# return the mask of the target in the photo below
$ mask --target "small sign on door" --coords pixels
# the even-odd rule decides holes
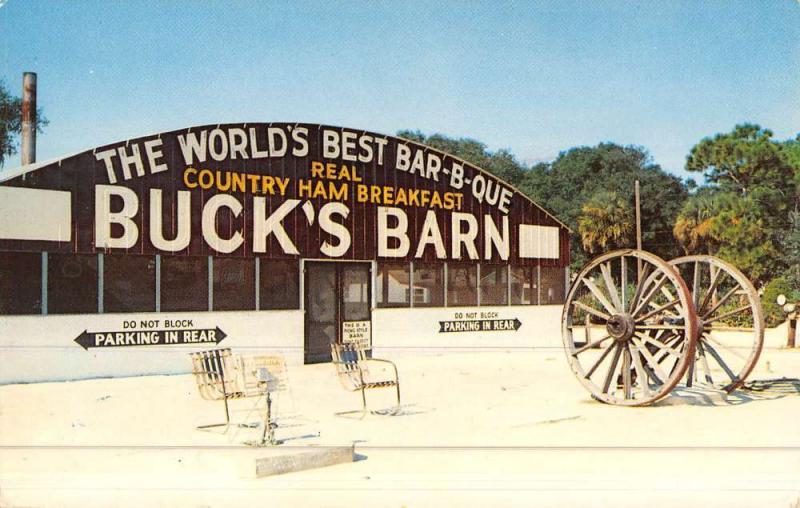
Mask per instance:
[[[342,324],[342,342],[347,344],[349,343],[353,344],[362,349],[371,349],[371,321],[367,320],[365,321],[344,321]]]

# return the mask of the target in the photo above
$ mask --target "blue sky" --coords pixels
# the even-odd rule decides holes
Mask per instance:
[[[0,77],[14,94],[20,95],[22,71],[38,72],[40,104],[51,123],[37,141],[39,161],[144,134],[209,123],[248,121],[295,121],[341,125],[391,134],[406,128],[478,139],[494,150],[507,147],[523,161],[550,160],[566,148],[606,141],[645,146],[662,167],[681,176],[687,151],[702,137],[730,129],[737,123],[750,120],[773,130],[780,139],[800,133],[800,3],[796,0],[731,1],[433,2],[155,2],[6,0],[0,11]],[[19,165],[16,156],[6,162],[6,169]]]

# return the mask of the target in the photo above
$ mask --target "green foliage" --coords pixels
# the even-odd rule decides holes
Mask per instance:
[[[508,149],[502,149],[493,153],[489,152],[485,144],[475,140],[467,138],[453,139],[440,134],[426,136],[419,131],[402,130],[398,132],[398,136],[413,141],[427,145],[467,161],[493,174],[515,186],[519,184],[527,169],[518,162]]]
[[[673,228],[673,234],[680,244],[686,254],[712,254],[715,249],[715,241],[711,233],[713,219],[717,212],[718,204],[713,194],[706,192],[701,192],[686,199],[676,219]]]
[[[761,300],[762,306],[764,313],[766,325],[769,327],[774,327],[786,320],[786,315],[782,309],[776,302],[778,295],[783,294],[787,296],[788,300],[793,302],[800,301],[800,288],[792,287],[788,282],[785,277],[779,277],[772,280],[765,286]]]
[[[746,194],[758,187],[766,187],[774,189],[790,197],[793,193],[793,181],[794,171],[788,162],[782,146],[772,139],[773,132],[754,124],[747,123],[736,126],[730,133],[718,134],[711,138],[706,138],[692,148],[686,162],[686,170],[703,172],[710,183],[717,184],[724,190]]]
[[[582,206],[582,213],[578,220],[578,229],[584,250],[594,254],[630,245],[635,242],[634,212],[626,201],[614,192],[604,191],[599,191]]]
[[[599,192],[611,192],[625,200],[630,210],[634,210],[634,181],[640,180],[643,239],[643,248],[667,259],[673,258],[681,253],[672,236],[673,222],[688,195],[685,185],[676,177],[668,174],[652,161],[647,151],[640,147],[603,143],[593,147],[577,147],[561,153],[556,160],[549,164],[538,164],[526,173],[519,187],[524,192],[551,211],[575,232],[571,240],[573,269],[577,269],[588,261],[588,254],[582,247],[579,235],[579,222],[583,205]],[[635,238],[630,236],[627,243],[619,246],[635,247]]]
[[[4,82],[0,79],[0,167],[2,167],[6,158],[17,153],[17,143],[16,138],[21,133],[22,101],[19,97],[12,96],[5,86]],[[37,110],[37,131],[41,132],[43,127],[47,125],[48,121],[42,114],[40,110]]]
[[[672,233],[687,252],[709,252],[735,264],[756,284],[761,284],[781,274],[792,262],[788,260],[781,242],[788,228],[790,211],[798,206],[798,197],[796,175],[800,166],[800,150],[794,141],[782,143],[772,139],[773,133],[754,124],[737,125],[731,132],[704,139],[691,149],[686,166],[688,171],[702,171],[711,185],[703,189],[685,204],[675,223]]]

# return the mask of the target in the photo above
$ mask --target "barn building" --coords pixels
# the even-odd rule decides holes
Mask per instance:
[[[54,160],[0,172],[0,345],[8,352],[0,383],[180,372],[189,370],[186,352],[218,346],[282,352],[291,364],[330,361],[330,342],[360,341],[378,354],[535,346],[541,320],[556,316],[565,295],[570,248],[568,228],[509,184],[463,160],[408,140],[354,129],[298,123],[247,123],[195,127],[132,139]]]

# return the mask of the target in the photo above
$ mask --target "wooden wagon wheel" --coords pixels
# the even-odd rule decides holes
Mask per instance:
[[[626,249],[605,254],[593,260],[581,270],[569,291],[562,317],[562,334],[569,363],[580,382],[600,401],[612,404],[633,406],[650,404],[667,395],[681,379],[693,360],[697,329],[695,309],[687,286],[679,274],[666,261],[645,251]]]
[[[698,337],[696,351],[696,360],[687,370],[686,385],[690,386],[699,381],[730,392],[741,386],[754,367],[759,357],[763,345],[764,319],[759,297],[752,283],[733,265],[715,257],[706,255],[679,257],[670,262],[680,273],[691,289],[693,301],[698,313]]]

